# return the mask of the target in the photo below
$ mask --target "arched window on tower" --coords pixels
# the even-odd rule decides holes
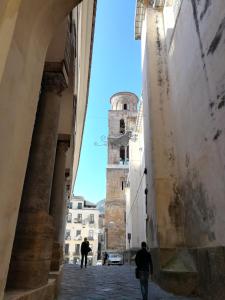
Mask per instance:
[[[126,159],[125,154],[125,148],[126,147],[122,146],[120,148],[120,164],[125,164],[125,157]]]
[[[123,134],[125,133],[125,123],[124,119],[121,119],[120,122],[120,133]]]
[[[127,110],[127,104],[123,104],[123,109],[126,110]]]

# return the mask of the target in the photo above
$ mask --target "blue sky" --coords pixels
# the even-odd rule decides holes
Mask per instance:
[[[141,58],[140,41],[134,41],[134,19],[136,0],[98,0],[96,21],[95,28],[95,35],[93,52],[88,106],[82,147],[77,179],[76,180],[74,194],[84,196],[88,201],[97,202],[106,197],[106,180],[107,150],[107,146],[96,146],[95,143],[101,144],[101,136],[107,136],[108,132],[108,111],[110,107],[109,99],[114,93],[122,91],[128,91],[133,92],[140,96],[141,92]]]

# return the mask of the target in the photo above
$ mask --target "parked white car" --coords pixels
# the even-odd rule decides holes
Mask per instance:
[[[124,264],[123,255],[122,255],[118,253],[109,253],[108,256],[109,254],[107,261],[108,265],[122,265]]]

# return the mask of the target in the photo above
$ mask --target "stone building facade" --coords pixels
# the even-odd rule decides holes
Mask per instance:
[[[225,140],[224,135],[224,116],[225,54],[224,33],[225,5],[223,0],[210,1],[202,0],[189,0],[145,1],[137,0],[135,35],[137,39],[141,39],[142,47],[143,93],[145,152],[146,166],[149,171],[146,178],[148,187],[147,208],[147,240],[154,256],[156,276],[163,287],[178,293],[192,294],[196,293],[201,294],[204,299],[224,299],[225,248],[224,219],[225,210],[224,169],[225,158],[224,153]]]
[[[106,248],[109,250],[116,250],[121,251],[125,250],[126,242],[126,213],[125,190],[129,165],[129,139],[135,124],[137,113],[137,106],[138,100],[137,96],[132,93],[126,92],[121,92],[113,95],[110,99],[111,107],[108,118],[109,125],[108,146],[107,184],[106,194],[105,213],[106,241]]]
[[[81,244],[86,236],[90,244],[92,251],[88,253],[88,264],[92,265],[96,265],[97,260],[98,244],[99,217],[99,212],[95,204],[85,200],[83,197],[73,197],[68,204],[68,208],[67,221],[65,235],[65,257],[69,262],[76,263],[80,263],[81,255]]]
[[[1,195],[0,224],[1,229],[0,236],[0,299],[55,299],[56,286],[62,267],[65,220],[67,200],[70,196],[76,174],[79,158],[87,103],[93,40],[96,5],[96,1],[92,0],[76,1],[72,0],[66,1],[51,0],[39,1],[27,0],[17,1],[0,0],[0,38],[1,42],[0,57],[0,133],[2,144],[0,151],[1,162],[0,175],[0,191]]]

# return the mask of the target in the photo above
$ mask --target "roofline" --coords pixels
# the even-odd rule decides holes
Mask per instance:
[[[162,7],[160,8],[164,7],[165,3],[165,0],[136,0],[135,12],[134,27],[134,34],[135,40],[139,40],[141,39],[141,35],[143,22],[145,16],[145,12],[146,8],[150,6],[151,7],[156,9]]]
[[[137,99],[139,102],[139,99],[137,95],[135,93],[126,91],[121,91],[123,92],[118,92],[114,94],[110,97],[110,104],[112,99],[113,98],[117,95],[124,95],[125,94],[134,95]]]

